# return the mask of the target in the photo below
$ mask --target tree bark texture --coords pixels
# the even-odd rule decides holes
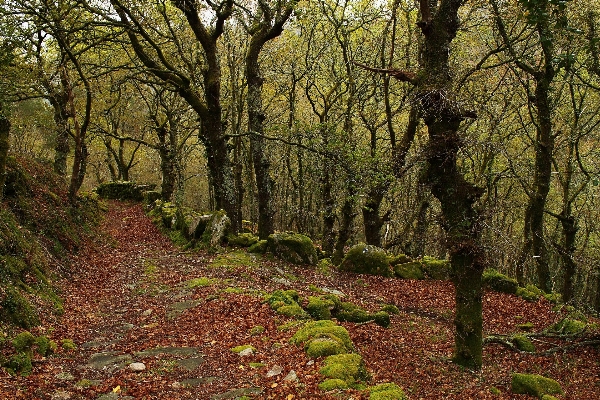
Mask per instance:
[[[2,104],[0,104],[0,200],[3,198],[4,186],[6,178],[6,169],[9,146],[9,137],[11,125],[9,120],[4,113],[2,108]]]

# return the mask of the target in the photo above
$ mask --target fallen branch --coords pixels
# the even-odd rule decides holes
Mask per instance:
[[[409,71],[405,71],[394,69],[385,69],[372,67],[353,61],[353,63],[359,67],[369,71],[378,73],[382,74],[386,74],[396,79],[404,82],[408,82],[416,85],[416,79],[417,75],[414,73]]]

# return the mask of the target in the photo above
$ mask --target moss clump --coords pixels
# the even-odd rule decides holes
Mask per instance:
[[[424,256],[421,260],[422,265],[422,269],[428,279],[437,280],[447,280],[451,278],[452,272],[451,266],[449,260],[443,260],[437,259],[433,257],[428,256]]]
[[[390,258],[384,250],[378,247],[362,243],[352,247],[348,252],[339,267],[339,270],[349,272],[362,274],[379,275],[388,277],[392,276],[392,271],[390,263]]]
[[[52,354],[56,351],[58,346],[54,341],[50,340],[47,336],[43,335],[36,338],[35,341],[37,348],[38,353],[43,356],[46,357]]]
[[[185,287],[189,289],[191,289],[199,287],[205,287],[213,285],[219,281],[216,279],[209,278],[205,277],[201,277],[199,278],[195,278],[185,282]]]
[[[253,245],[259,241],[259,238],[251,233],[242,233],[238,235],[229,235],[227,238],[229,245],[243,247],[249,247]]]
[[[30,352],[32,347],[36,343],[36,339],[34,335],[27,331],[25,331],[20,333],[12,340],[12,344],[14,348],[17,352]]]
[[[350,302],[343,302],[339,311],[335,312],[335,317],[339,320],[348,322],[361,323],[369,321],[373,321],[377,324],[383,327],[388,327],[390,323],[390,318],[388,313],[384,311],[380,311],[376,313],[371,313]]]
[[[552,379],[536,374],[530,374],[514,373],[512,376],[512,382],[511,386],[513,394],[527,394],[535,396],[542,399],[544,395],[551,394],[563,394],[563,390],[558,382]]]
[[[318,259],[316,249],[311,239],[305,235],[294,233],[279,233],[270,235],[267,239],[268,245],[268,250],[272,252],[277,257],[294,264],[302,264],[317,265]]]
[[[517,325],[517,329],[518,328],[523,331],[529,332],[533,330],[534,326],[534,324],[530,322],[528,322],[521,324]]]
[[[64,339],[60,342],[62,348],[67,351],[73,351],[77,349],[77,345],[74,343],[72,339]]]
[[[390,304],[386,304],[388,305],[384,305],[381,309],[381,311],[384,311],[390,314],[396,315],[400,313],[400,311],[397,306]]]
[[[255,349],[252,345],[239,345],[241,346],[237,346],[230,349],[233,352],[238,354],[245,350],[250,349],[254,352],[256,351],[256,347]]]
[[[309,318],[309,316],[300,305],[296,304],[291,305],[285,305],[279,308],[275,311],[279,314],[284,316],[302,319]]]
[[[378,325],[383,327],[385,328],[389,327],[390,323],[390,316],[387,312],[383,311],[379,311],[373,315],[374,322]]]
[[[299,345],[304,344],[307,349],[311,341],[319,339],[329,339],[343,346],[347,353],[353,350],[353,345],[348,332],[344,327],[340,326],[329,320],[321,320],[319,321],[312,321],[308,322],[300,329],[296,333],[290,340],[291,343]]]
[[[491,391],[489,392],[495,395],[500,395],[503,393],[497,388],[492,386],[489,390]]]
[[[339,354],[348,353],[348,350],[342,342],[336,338],[326,337],[322,338],[316,338],[309,341],[305,348],[307,355],[312,358],[316,358]]]
[[[408,263],[400,264],[394,266],[394,272],[395,276],[401,279],[421,280],[425,278],[425,275],[421,267],[421,263],[417,261],[409,262]]]
[[[268,245],[268,244],[267,240],[259,240],[259,241],[251,245],[248,249],[248,253],[262,254],[266,253]]]
[[[18,373],[23,376],[27,376],[31,374],[32,370],[32,355],[24,352],[20,352],[12,356],[9,362],[3,365],[9,373],[14,374]]]
[[[335,308],[336,304],[332,299],[319,296],[320,297],[310,296],[307,306],[306,305],[306,310],[311,317],[316,320],[327,320],[331,319],[332,315],[332,310]]]
[[[284,291],[280,290],[276,290],[271,294],[266,296],[265,300],[271,307],[274,310],[279,314],[289,317],[302,318],[308,318],[309,316],[298,303],[299,301],[299,297],[297,292],[293,290],[288,290]]]
[[[588,325],[588,321],[584,314],[578,311],[572,311],[565,317],[558,322],[548,328],[549,332],[565,335],[576,335],[581,333],[587,329]]]
[[[40,324],[40,320],[37,311],[18,289],[10,285],[6,287],[6,292],[4,297],[0,302],[0,318],[24,329],[29,329]]]
[[[359,382],[369,380],[369,375],[365,368],[363,360],[359,354],[353,353],[349,354],[340,354],[327,357],[324,362],[324,366],[319,370],[319,374],[329,379],[339,379],[347,383],[349,387],[352,387]]]
[[[507,276],[501,273],[494,269],[486,269],[483,273],[482,280],[484,287],[490,290],[503,293],[514,294],[517,292],[518,286],[516,279]]]
[[[371,387],[367,390],[370,392],[369,400],[406,400],[407,398],[403,391],[399,386],[394,383],[386,383]]]
[[[525,287],[519,287],[516,291],[516,295],[520,297],[521,297],[527,301],[534,302],[538,300],[545,293],[535,286],[531,284],[529,284]]]
[[[255,326],[249,330],[249,334],[252,336],[260,335],[261,334],[265,331],[265,327],[260,325],[256,325],[258,326]]]
[[[348,383],[345,381],[341,379],[326,379],[326,380],[322,382],[318,385],[319,389],[324,391],[341,390],[348,389],[349,387]]]
[[[511,340],[514,345],[517,349],[521,351],[535,353],[536,349],[532,342],[527,336],[519,334],[512,336]]]

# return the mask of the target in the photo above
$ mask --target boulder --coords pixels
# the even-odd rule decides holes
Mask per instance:
[[[312,241],[310,238],[304,235],[296,233],[277,233],[269,236],[267,242],[268,250],[272,252],[277,257],[294,264],[303,264],[316,265],[318,261],[317,253]]]
[[[390,258],[384,250],[375,246],[362,243],[352,247],[348,252],[339,267],[340,271],[350,272],[363,274],[378,275],[389,277],[392,276],[393,272],[390,263]]]

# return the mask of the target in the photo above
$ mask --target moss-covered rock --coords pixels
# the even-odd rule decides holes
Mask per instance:
[[[519,334],[512,336],[511,341],[517,349],[521,351],[535,353],[536,349],[534,345],[530,339],[527,336],[520,334]]]
[[[319,389],[324,391],[341,390],[348,389],[349,387],[348,383],[345,381],[341,379],[326,379],[318,385]]]
[[[362,243],[352,247],[347,253],[339,267],[339,270],[342,271],[362,274],[379,275],[389,277],[393,275],[390,262],[390,258],[384,250],[378,247]]]
[[[212,214],[210,218],[202,236],[202,241],[207,244],[213,247],[218,246],[225,241],[228,235],[231,224],[231,221],[223,209]]]
[[[357,323],[361,323],[369,321],[373,321],[379,325],[384,327],[388,327],[390,323],[390,318],[388,313],[384,311],[380,311],[376,313],[371,313],[352,303],[348,302],[342,302],[340,309],[335,312],[335,317],[340,321],[352,322]]]
[[[428,279],[437,280],[449,280],[452,275],[452,269],[449,260],[443,260],[428,256],[424,256],[421,260],[422,265],[422,269],[425,275]]]
[[[390,304],[385,304],[381,309],[381,310],[386,312],[389,314],[391,314],[396,315],[400,313],[400,311],[398,307],[394,305]]]
[[[12,344],[16,352],[31,352],[32,346],[36,343],[36,339],[34,335],[27,331],[24,331],[15,336],[12,341]]]
[[[267,252],[268,244],[267,240],[259,240],[259,241],[251,245],[248,249],[248,253],[264,254]]]
[[[258,242],[259,238],[251,233],[242,233],[238,235],[230,235],[226,238],[229,245],[241,247],[249,247]]]
[[[512,382],[511,386],[513,394],[527,394],[535,396],[541,399],[544,395],[563,394],[563,390],[558,382],[552,379],[536,374],[532,374],[514,373],[512,376]]]
[[[370,394],[369,400],[406,400],[408,399],[403,391],[399,386],[394,383],[386,383],[370,387],[368,390]]]
[[[482,280],[484,287],[490,290],[503,293],[514,294],[517,292],[518,286],[516,279],[507,276],[501,273],[494,269],[486,269],[483,274]]]
[[[338,325],[334,322],[330,320],[321,320],[317,321],[312,321],[305,323],[303,327],[297,331],[295,335],[289,340],[293,344],[309,346],[311,341],[318,339],[330,339],[342,345],[346,352],[349,352],[353,350],[353,345],[348,332],[344,327]]]
[[[551,326],[547,329],[550,332],[559,334],[564,335],[576,335],[581,333],[587,329],[588,325],[588,321],[584,314],[576,310],[571,312],[565,317],[556,323]]]
[[[351,387],[358,383],[369,379],[369,375],[364,365],[363,359],[359,354],[353,353],[347,354],[339,354],[330,356],[325,359],[323,367],[319,370],[319,374],[329,379],[339,379],[346,382]]]
[[[294,264],[302,264],[317,265],[318,259],[317,252],[311,239],[304,235],[296,233],[278,233],[270,235],[267,239],[268,245],[268,250],[272,252],[277,257]]]
[[[142,200],[145,205],[149,207],[153,208],[156,201],[161,199],[162,195],[161,196],[161,192],[153,190],[147,190],[142,193],[143,198]]]
[[[316,320],[328,320],[332,318],[332,310],[334,310],[336,306],[335,302],[329,298],[326,298],[322,296],[310,296],[306,308],[306,310],[311,317]]]
[[[336,338],[328,337],[320,337],[308,341],[305,347],[305,351],[309,357],[314,358],[324,357],[332,355],[348,353],[348,350],[342,341]]]
[[[394,266],[394,273],[396,277],[403,279],[407,279],[420,280],[426,278],[421,266],[421,263],[417,261],[412,261],[414,262],[410,262],[402,264],[398,264]]]
[[[299,297],[297,292],[293,290],[278,290],[266,296],[265,295],[265,300],[271,307],[274,310],[279,314],[284,316],[298,318],[302,319],[309,318],[309,316],[299,304]]]

